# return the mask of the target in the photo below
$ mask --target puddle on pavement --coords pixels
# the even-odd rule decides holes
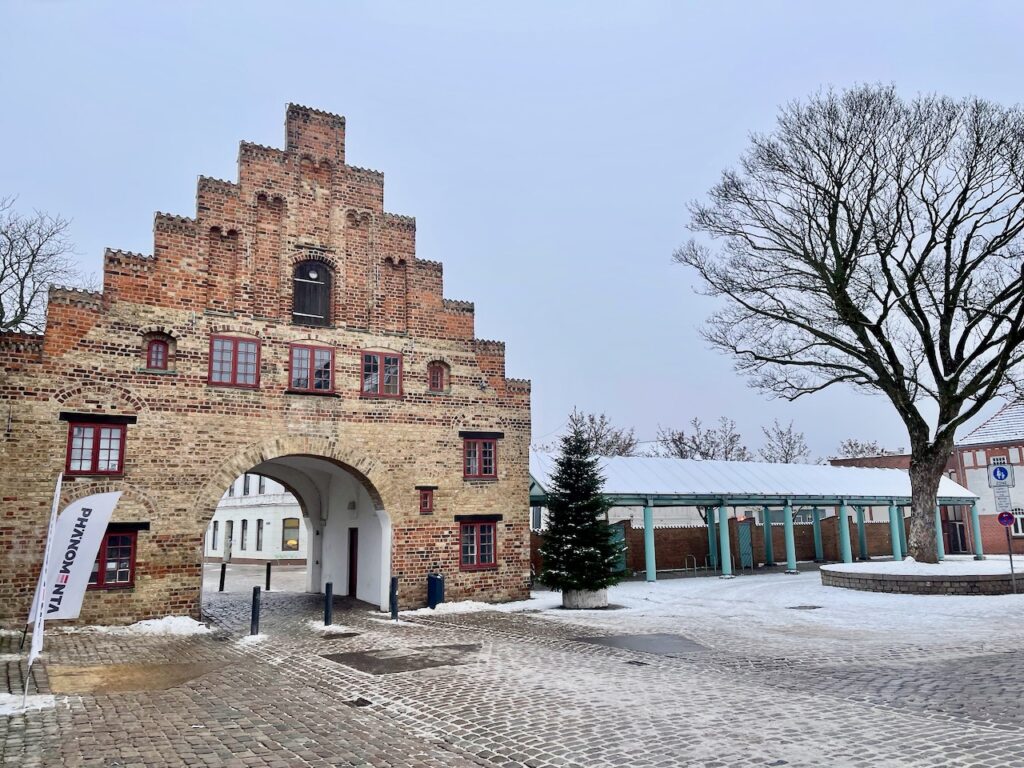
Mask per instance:
[[[633,651],[661,655],[702,651],[708,650],[706,647],[682,635],[656,633],[654,634],[641,634],[583,637],[574,638],[576,641]]]
[[[114,693],[166,690],[190,681],[210,672],[224,667],[223,663],[182,663],[178,664],[118,664],[87,666],[50,664],[46,666],[51,691],[55,694]]]
[[[324,658],[368,674],[377,675],[424,670],[438,667],[464,665],[474,662],[476,653],[480,651],[482,644],[471,644],[449,645],[399,649],[390,649],[332,654],[323,654]]]

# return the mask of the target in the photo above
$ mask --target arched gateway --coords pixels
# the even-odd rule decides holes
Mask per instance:
[[[172,614],[200,615],[203,535],[218,501],[231,481],[244,471],[265,474],[293,490],[303,508],[310,544],[307,589],[320,592],[324,583],[384,608],[390,576],[398,576],[403,608],[425,603],[427,573],[445,574],[449,599],[508,600],[525,596],[529,573],[528,506],[529,382],[505,378],[503,343],[475,339],[472,304],[443,299],[441,264],[415,258],[415,220],[383,212],[383,176],[344,163],[344,118],[292,104],[287,112],[285,150],[242,143],[237,183],[200,177],[195,219],[157,213],[153,256],[107,251],[103,293],[51,290],[45,334],[0,333],[0,573],[0,622],[23,622],[39,570],[53,481],[64,470],[64,503],[103,490],[123,491],[97,564],[97,582],[87,593],[80,621],[114,623]],[[107,555],[119,564],[106,573]]]

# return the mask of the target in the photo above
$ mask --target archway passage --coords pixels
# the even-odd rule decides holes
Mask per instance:
[[[315,455],[291,454],[268,459],[253,466],[226,492],[216,514],[210,509],[210,519],[218,524],[208,526],[204,548],[207,562],[226,560],[245,563],[257,560],[286,565],[289,561],[305,563],[304,592],[321,593],[330,582],[335,595],[345,595],[387,610],[391,547],[391,524],[376,490],[362,474],[334,460]],[[284,490],[295,500],[289,505],[287,497],[275,506],[272,499],[257,503],[260,478],[269,478],[263,490]],[[253,570],[253,585],[263,583],[257,571]],[[245,497],[253,498],[253,504],[247,506]],[[231,508],[231,515],[223,514],[225,507]]]

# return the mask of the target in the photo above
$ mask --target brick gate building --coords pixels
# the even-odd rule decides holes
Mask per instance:
[[[84,622],[124,622],[170,614],[200,615],[204,532],[222,495],[236,476],[249,471],[276,479],[300,500],[309,539],[308,589],[317,592],[330,580],[335,590],[386,607],[389,576],[399,576],[402,607],[424,604],[428,572],[445,574],[449,599],[505,600],[526,597],[529,572],[528,467],[530,388],[528,381],[505,378],[503,343],[475,339],[473,304],[442,298],[442,264],[416,259],[414,219],[384,212],[382,174],[345,164],[345,118],[292,104],[287,110],[285,150],[241,143],[238,182],[199,178],[196,218],[156,214],[153,255],[107,251],[102,293],[52,289],[45,334],[0,333],[0,497],[0,620],[12,625],[24,622],[40,566],[53,485],[59,470],[66,472],[62,503],[107,489],[124,492],[104,541],[80,619]]]

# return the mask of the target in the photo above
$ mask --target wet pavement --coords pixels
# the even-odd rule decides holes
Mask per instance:
[[[114,635],[83,632],[48,636],[46,655],[33,674],[41,692],[57,692],[58,708],[1,719],[3,766],[226,766],[354,766],[550,768],[616,766],[1024,766],[1016,675],[1018,631],[1003,652],[978,642],[894,638],[886,647],[845,640],[837,654],[836,638],[796,634],[752,644],[750,627],[731,636],[712,620],[679,622],[616,610],[614,623],[602,629],[603,618],[488,612],[406,616],[397,624],[362,604],[337,600],[332,630],[323,630],[321,597],[276,591],[264,596],[261,639],[247,641],[249,598],[243,592],[207,595],[206,608],[216,632],[192,637]],[[7,662],[8,687],[19,691],[22,664]],[[16,652],[17,635],[0,635],[0,653]],[[626,619],[632,627],[627,636],[615,627]]]

